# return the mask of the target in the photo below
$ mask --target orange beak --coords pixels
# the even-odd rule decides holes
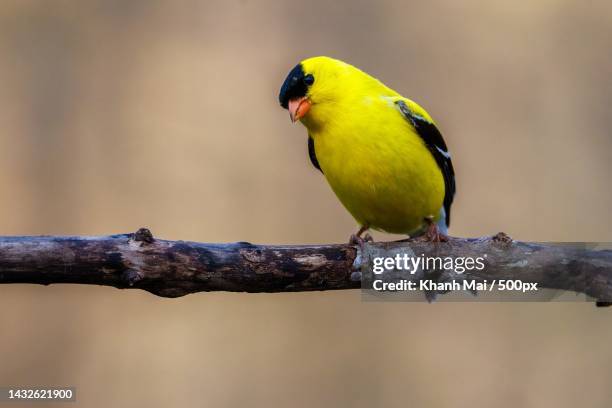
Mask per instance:
[[[308,112],[311,106],[311,102],[305,97],[300,97],[298,98],[293,98],[289,100],[288,104],[288,108],[290,116],[292,122],[296,122],[305,116]]]

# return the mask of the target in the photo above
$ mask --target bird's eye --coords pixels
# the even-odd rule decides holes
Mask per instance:
[[[306,85],[312,85],[314,82],[314,76],[310,74],[309,74],[305,76],[303,80]]]

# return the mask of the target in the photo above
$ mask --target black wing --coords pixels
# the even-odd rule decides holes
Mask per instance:
[[[455,193],[455,176],[451,158],[443,138],[436,126],[428,120],[414,113],[405,102],[400,100],[396,102],[402,115],[411,123],[433,156],[443,174],[445,185],[445,195],[443,204],[446,216],[446,225],[450,227],[450,214],[451,206]]]
[[[318,160],[316,156],[315,147],[313,138],[309,135],[308,138],[308,149],[309,157],[313,166],[323,173],[323,172],[319,164]]]

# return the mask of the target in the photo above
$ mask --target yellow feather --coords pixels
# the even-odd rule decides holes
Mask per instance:
[[[395,233],[413,234],[423,229],[425,217],[431,217],[437,222],[442,207],[445,191],[443,176],[433,156],[408,120],[403,117],[394,102],[402,99],[416,113],[428,120],[432,120],[428,113],[416,103],[405,98],[364,72],[346,63],[326,57],[316,57],[302,61],[304,72],[314,75],[315,80],[307,95],[312,104],[309,112],[302,120],[314,142],[317,159],[329,184],[341,202],[359,223],[375,229]]]

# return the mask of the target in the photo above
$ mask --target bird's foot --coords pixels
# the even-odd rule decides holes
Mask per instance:
[[[366,243],[370,242],[374,242],[373,237],[368,233],[367,233],[362,237],[358,236],[357,234],[353,234],[350,236],[349,243],[351,245],[363,245]]]
[[[358,246],[363,251],[364,247],[367,242],[373,242],[373,237],[366,231],[370,228],[366,226],[362,226],[356,234],[352,234],[349,240],[349,245],[354,245]],[[360,235],[364,234],[363,237]]]
[[[440,231],[436,223],[434,223],[432,218],[429,217],[425,219],[428,224],[428,226],[424,234],[417,238],[418,241],[427,242],[448,242],[449,237]]]

